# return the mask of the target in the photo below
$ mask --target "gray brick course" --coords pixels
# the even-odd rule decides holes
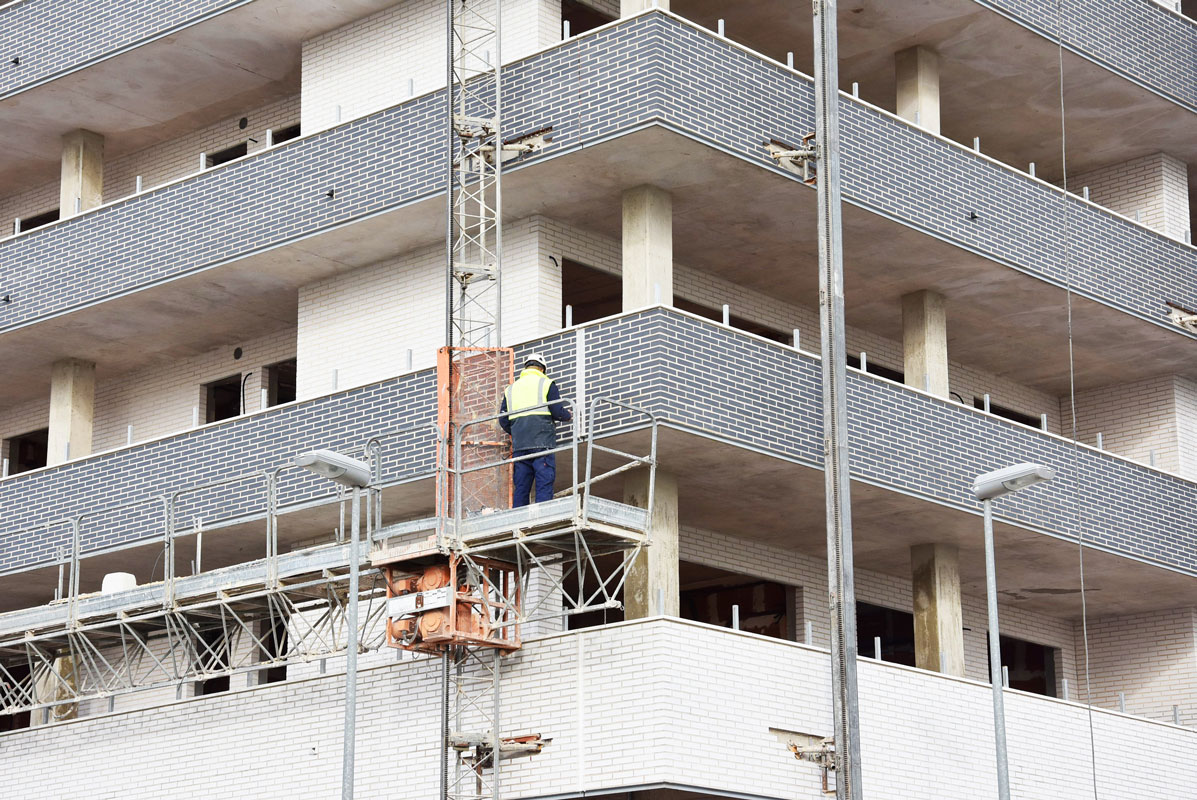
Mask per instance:
[[[968,487],[974,473],[1022,461],[1035,461],[1057,468],[1059,479],[1037,490],[1003,500],[999,516],[1068,540],[1079,535],[1104,548],[1197,575],[1197,541],[1174,521],[1185,518],[1197,501],[1197,485],[997,418],[970,411],[863,374],[849,373],[852,473],[862,479],[929,499],[975,509]],[[429,422],[434,418],[433,372],[428,370],[0,483],[0,506],[7,510],[0,527],[0,571],[47,563],[69,541],[70,527],[30,528],[86,509],[136,501],[137,507],[91,517],[82,528],[87,550],[154,540],[161,533],[161,495],[230,473],[261,472],[282,464],[297,452],[320,446],[350,451],[377,433]],[[813,466],[822,463],[818,360],[717,324],[664,310],[650,310],[589,327],[586,334],[587,394],[611,397],[648,408],[670,422]],[[181,501],[175,522],[186,530],[197,515],[208,523],[262,509],[261,483],[251,481]],[[434,464],[433,435],[418,432],[384,450],[383,477],[392,481],[428,472]],[[533,348],[545,354],[565,396],[574,397],[574,334],[565,332],[520,347],[517,356]],[[279,487],[286,503],[326,493],[328,485],[290,471]],[[748,376],[748,392],[727,392],[721,374]],[[599,430],[639,420],[628,414],[608,414]],[[761,398],[774,410],[766,417],[760,414]]]

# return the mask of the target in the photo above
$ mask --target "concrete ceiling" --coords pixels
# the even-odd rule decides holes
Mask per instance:
[[[1059,182],[1061,171],[1059,72],[1057,47],[1051,41],[971,0],[844,0],[839,4],[840,82],[846,92],[857,81],[862,99],[893,112],[895,108],[894,52],[916,45],[930,46],[940,54],[942,128],[944,136],[971,146],[974,137],[981,137],[982,151],[1021,169],[1035,161],[1040,177]],[[1069,170],[1072,175],[1158,151],[1168,152],[1190,164],[1192,176],[1197,177],[1197,137],[1193,136],[1192,112],[1117,75],[1087,59],[1064,52],[1064,74]],[[795,52],[795,66],[810,75],[814,72],[810,5],[746,2],[730,4],[716,0],[672,0],[672,10],[712,30],[723,17],[728,37],[784,63],[787,51]]]
[[[809,309],[817,307],[817,283],[814,190],[663,129],[653,128],[506,173],[503,204],[509,221],[540,213],[618,240],[621,226],[621,190],[648,181],[673,191],[676,261]],[[238,342],[295,324],[297,289],[303,284],[440,241],[444,199],[432,198],[392,212],[0,335],[0,361],[27,380],[0,383],[0,403],[17,403],[48,392],[49,363],[66,355],[95,360],[100,380]],[[900,295],[921,288],[937,289],[947,295],[951,359],[1057,395],[1068,392],[1065,291],[855,207],[845,206],[844,223],[847,316],[849,324],[895,340],[901,339]],[[1191,338],[1090,301],[1073,297],[1078,389],[1164,374],[1194,374]]]
[[[395,4],[396,0],[258,0],[196,25],[0,101],[0,186],[30,186],[55,179],[59,171],[61,134],[79,127],[105,135],[105,158],[110,160],[300,92],[300,45],[305,40]]]

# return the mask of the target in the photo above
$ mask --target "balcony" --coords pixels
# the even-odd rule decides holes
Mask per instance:
[[[9,303],[0,307],[0,344],[7,364],[31,379],[4,387],[4,399],[14,403],[44,390],[48,364],[64,355],[95,360],[111,374],[132,370],[178,347],[213,347],[235,330],[243,337],[292,319],[295,287],[434,241],[441,217],[438,94],[433,94],[0,243],[0,267],[7,267]],[[897,298],[905,291],[933,287],[969,306],[953,330],[959,360],[1060,394],[1066,366],[1060,350],[1032,363],[1021,356],[1036,342],[1065,340],[1064,285],[1074,289],[1079,388],[1182,370],[1193,337],[1168,322],[1166,301],[1197,308],[1197,293],[1188,277],[1197,263],[1197,251],[1072,196],[1066,199],[1073,234],[1067,255],[1061,233],[1065,199],[1051,186],[844,96],[846,254],[849,322],[895,339]],[[814,196],[766,158],[760,143],[769,136],[795,140],[811,128],[812,90],[806,78],[668,15],[650,14],[588,34],[510,67],[508,127],[515,132],[553,125],[554,143],[542,154],[510,169],[504,203],[512,218],[542,212],[618,237],[620,189],[651,181],[673,190],[678,261],[811,306],[816,272],[779,266],[814,261]],[[1025,318],[1028,341],[995,347],[993,333],[1015,314]],[[122,343],[140,335],[146,346],[132,351]],[[559,65],[577,62],[594,67],[580,72]],[[203,333],[192,322],[203,315]]]
[[[650,798],[708,796],[817,799],[821,797],[819,769],[795,760],[782,741],[789,732],[831,735],[830,668],[825,650],[674,619],[656,618],[541,638],[507,659],[502,690],[503,733],[537,733],[552,740],[540,755],[505,763],[503,781],[505,797],[635,796]],[[23,769],[5,771],[0,786],[14,792],[35,782],[40,791],[63,795],[92,793],[118,781],[122,791],[156,793],[168,780],[199,794],[220,793],[247,770],[269,776],[255,791],[257,797],[332,796],[339,785],[342,677],[332,674],[2,735],[7,760]],[[863,789],[871,796],[887,796],[887,787],[901,785],[902,797],[987,797],[996,793],[989,686],[860,659]],[[1085,706],[1007,690],[1006,703],[1013,794],[1020,797],[1056,796],[1070,800],[1092,796],[1094,780],[1102,793],[1133,800],[1175,795],[1176,787],[1197,783],[1197,733],[1094,708],[1091,721]],[[436,793],[440,661],[418,659],[369,667],[358,677],[357,791],[378,796],[402,784],[404,796],[427,797]],[[69,747],[75,768],[64,770],[53,755]],[[132,768],[133,764],[172,763],[169,773]],[[1128,753],[1128,742],[1151,749],[1151,760]],[[119,734],[127,748],[114,756],[110,740]],[[197,737],[214,745],[194,753]]]
[[[1060,477],[1042,490],[1002,501],[999,513],[999,564],[1005,581],[1037,590],[1009,600],[1019,607],[1064,617],[1080,614],[1075,590],[1077,538],[1083,536],[1091,578],[1102,590],[1089,597],[1089,614],[1120,614],[1197,603],[1197,547],[1179,524],[1197,501],[1197,484],[853,370],[848,381],[859,568],[900,576],[909,570],[909,546],[931,539],[959,544],[963,559],[976,557],[961,579],[974,592],[981,586],[978,507],[968,488],[973,474],[1013,463],[1030,460],[1056,467]],[[385,521],[426,516],[433,508],[433,375],[423,371],[0,481],[0,503],[5,509],[0,570],[12,575],[4,610],[50,602],[78,517],[81,552],[88,557],[83,590],[97,589],[103,573],[120,569],[151,581],[163,535],[163,497],[187,493],[173,515],[178,530],[209,530],[206,563],[233,563],[253,556],[266,515],[262,477],[298,452],[320,446],[350,451],[386,431],[416,430],[387,451],[383,465]],[[578,367],[579,332],[570,330],[522,346],[544,353],[566,396],[610,397],[653,411],[662,419],[660,468],[676,474],[683,499],[681,522],[810,553],[821,553],[824,542],[818,359],[803,352],[673,310],[649,309],[583,326],[583,359]],[[284,547],[311,541],[338,527],[336,503],[324,484],[294,479],[281,487],[287,517]],[[633,439],[643,435],[617,416],[598,428],[606,435]],[[188,490],[232,475],[245,479],[206,493]],[[726,375],[743,377],[730,392]],[[558,474],[569,475],[568,459]]]

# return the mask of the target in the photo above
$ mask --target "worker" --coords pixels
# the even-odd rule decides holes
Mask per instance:
[[[529,456],[556,448],[555,422],[568,422],[573,418],[562,400],[556,383],[547,377],[544,357],[534,352],[526,358],[520,375],[505,391],[500,410],[500,426],[512,437],[513,457]],[[555,454],[550,452],[540,456],[515,461],[513,465],[513,507],[528,506],[532,486],[535,481],[535,502],[542,502],[552,499],[556,474]]]

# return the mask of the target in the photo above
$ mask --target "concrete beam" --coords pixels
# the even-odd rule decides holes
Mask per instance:
[[[67,218],[102,204],[104,140],[103,136],[88,130],[78,129],[62,135],[61,181],[60,186],[60,218]]]
[[[945,298],[936,292],[924,290],[902,296],[904,373],[905,384],[947,399],[949,395],[949,388]]]
[[[67,359],[56,362],[52,367],[47,458],[48,465],[60,464],[69,457],[74,458],[90,454],[92,449],[95,383],[95,364],[77,359]]]
[[[957,546],[945,544],[922,544],[910,548],[911,559],[916,667],[962,677],[965,673],[961,598]]]
[[[677,616],[680,610],[679,589],[678,492],[676,477],[657,470],[651,518],[651,544],[643,549],[630,567],[624,589],[625,619],[638,619],[662,613],[657,597],[663,592],[664,600],[663,614]],[[624,482],[624,502],[646,509],[648,502],[649,470],[641,469],[630,473]]]
[[[940,133],[939,57],[934,51],[922,46],[916,46],[895,53],[896,87],[896,111],[899,116],[935,133]]]
[[[651,185],[641,185],[625,191],[622,196],[623,286],[623,307],[625,311],[657,303],[673,305],[673,266],[672,197],[667,191]]]
[[[651,8],[659,8],[665,10],[669,10],[670,6],[670,0],[621,0],[620,5],[620,18],[632,16],[644,10]]]

